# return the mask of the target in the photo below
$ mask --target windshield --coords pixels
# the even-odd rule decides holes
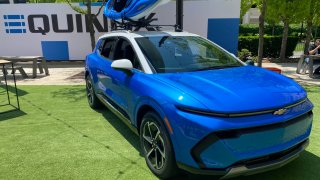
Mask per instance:
[[[231,55],[209,41],[203,38],[194,36],[153,36],[151,37],[147,37],[135,38],[142,51],[157,73],[162,73],[185,72],[206,70],[213,69],[217,69],[228,68],[242,66],[244,65]]]

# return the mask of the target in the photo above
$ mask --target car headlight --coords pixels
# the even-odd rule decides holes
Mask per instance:
[[[215,112],[202,109],[199,109],[191,107],[184,106],[180,105],[176,105],[176,108],[182,111],[195,114],[203,115],[207,116],[224,117],[230,117],[230,114],[222,113]]]

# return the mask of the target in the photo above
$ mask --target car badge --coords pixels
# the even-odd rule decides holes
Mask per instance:
[[[287,111],[287,109],[283,108],[284,109],[280,109],[274,112],[273,114],[276,115],[282,115],[286,113]]]

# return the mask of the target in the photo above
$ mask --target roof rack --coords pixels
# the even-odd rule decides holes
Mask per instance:
[[[142,28],[144,28],[148,30],[149,31],[160,31],[162,27],[174,27],[176,30],[177,26],[178,25],[151,25],[151,23],[158,20],[157,18],[152,18],[157,14],[155,13],[151,13],[148,17],[144,17],[138,20],[139,21],[134,21],[130,19],[126,18],[122,19],[122,21],[121,22],[115,21],[111,21],[111,28],[113,31],[116,30],[123,30],[138,31]]]
[[[111,29],[112,31],[119,30],[123,30],[138,31],[142,28],[144,28],[148,30],[149,31],[160,31],[162,27],[172,27],[174,28],[176,32],[182,32],[183,30],[183,0],[176,0],[176,15],[177,13],[176,20],[176,24],[174,25],[151,25],[151,23],[158,20],[157,18],[152,18],[157,14],[155,13],[151,13],[148,17],[144,17],[138,20],[139,21],[134,21],[130,19],[126,18],[123,18],[121,22],[120,22],[113,20],[111,22]]]

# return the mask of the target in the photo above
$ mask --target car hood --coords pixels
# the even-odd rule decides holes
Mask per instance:
[[[293,104],[307,97],[305,90],[299,85],[292,80],[281,75],[261,68],[250,66],[245,66],[241,67],[221,69],[217,70],[213,70],[181,73],[172,73],[156,74],[155,77],[159,80],[172,86],[190,95],[208,108],[206,110],[225,113],[234,113],[258,111],[284,107],[288,105]],[[192,104],[184,106],[192,107]]]

